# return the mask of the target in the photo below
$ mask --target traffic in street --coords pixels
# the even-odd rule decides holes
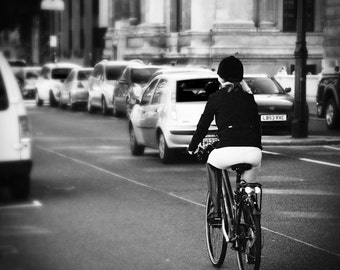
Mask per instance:
[[[8,270],[113,269],[214,269],[208,258],[205,240],[204,208],[207,189],[205,165],[186,155],[177,155],[175,160],[169,164],[163,164],[158,155],[158,150],[146,148],[143,156],[133,156],[130,152],[128,122],[125,117],[104,116],[100,113],[90,114],[83,110],[62,110],[48,106],[37,107],[34,103],[26,102],[33,142],[33,169],[31,175],[31,194],[27,201],[15,201],[6,188],[0,188],[0,269]],[[340,262],[340,185],[339,181],[340,163],[340,145],[275,145],[265,144],[263,151],[262,167],[258,180],[263,186],[263,209],[261,218],[263,233],[263,244],[261,269],[338,269]],[[309,121],[310,135],[340,136],[340,130],[328,131],[323,120],[312,116]],[[221,269],[237,269],[236,253],[228,247],[227,256]]]

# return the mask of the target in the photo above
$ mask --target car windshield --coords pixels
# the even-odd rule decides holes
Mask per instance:
[[[62,80],[66,79],[69,73],[71,72],[72,68],[56,68],[52,70],[52,79],[58,79]]]
[[[148,82],[153,74],[158,70],[160,69],[155,67],[151,68],[145,67],[146,68],[133,69],[132,72],[132,82],[138,84],[144,84]]]
[[[80,81],[84,81],[88,80],[89,76],[90,76],[92,71],[91,70],[87,70],[85,71],[79,71],[78,74],[77,79]]]
[[[208,99],[209,94],[205,89],[206,85],[210,82],[217,82],[217,79],[193,79],[191,80],[185,80],[179,81],[177,82],[176,93],[176,101],[179,102],[186,102],[203,101],[207,101]]]
[[[1,72],[0,74],[0,110],[6,110],[9,104],[7,94],[5,87],[4,81]]]
[[[106,69],[106,76],[107,80],[118,80],[120,77],[122,73],[126,67],[126,65],[121,65],[123,66],[107,66]]]
[[[245,81],[250,88],[254,95],[255,94],[283,94],[284,92],[281,86],[275,81],[267,77],[250,77],[248,78],[244,78]]]

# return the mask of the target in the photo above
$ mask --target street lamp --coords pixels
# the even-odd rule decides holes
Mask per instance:
[[[57,61],[58,44],[60,48],[58,34],[60,33],[61,27],[60,28],[61,22],[61,13],[59,13],[65,9],[63,0],[43,0],[41,3],[41,9],[44,10],[48,10],[52,12],[51,17],[52,24],[52,28],[49,41],[51,50],[52,50],[52,61],[55,62]],[[57,23],[55,23],[55,18],[57,15]]]
[[[306,45],[306,34],[305,23],[306,25],[305,17],[306,13],[305,10],[306,4],[306,0],[298,0],[297,3],[297,40],[294,54],[295,56],[295,89],[294,112],[294,118],[292,124],[292,138],[304,138],[308,137],[308,109],[306,101],[306,60],[308,56],[308,53]]]

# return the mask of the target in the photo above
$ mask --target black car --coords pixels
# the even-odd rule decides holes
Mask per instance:
[[[331,73],[327,74],[323,74],[318,86],[316,101],[317,112],[317,116],[321,118],[324,117],[325,119],[325,123],[328,129],[336,129],[340,127],[340,90],[339,85],[340,73]]]

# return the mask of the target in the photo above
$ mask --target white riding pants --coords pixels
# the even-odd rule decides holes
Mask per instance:
[[[208,158],[207,162],[218,169],[225,170],[234,165],[238,163],[248,163],[252,165],[251,169],[244,172],[241,178],[248,182],[252,182],[256,181],[257,176],[259,172],[261,165],[262,156],[262,152],[259,148],[255,147],[246,147],[234,146],[232,147],[226,147],[214,149],[210,154]]]

